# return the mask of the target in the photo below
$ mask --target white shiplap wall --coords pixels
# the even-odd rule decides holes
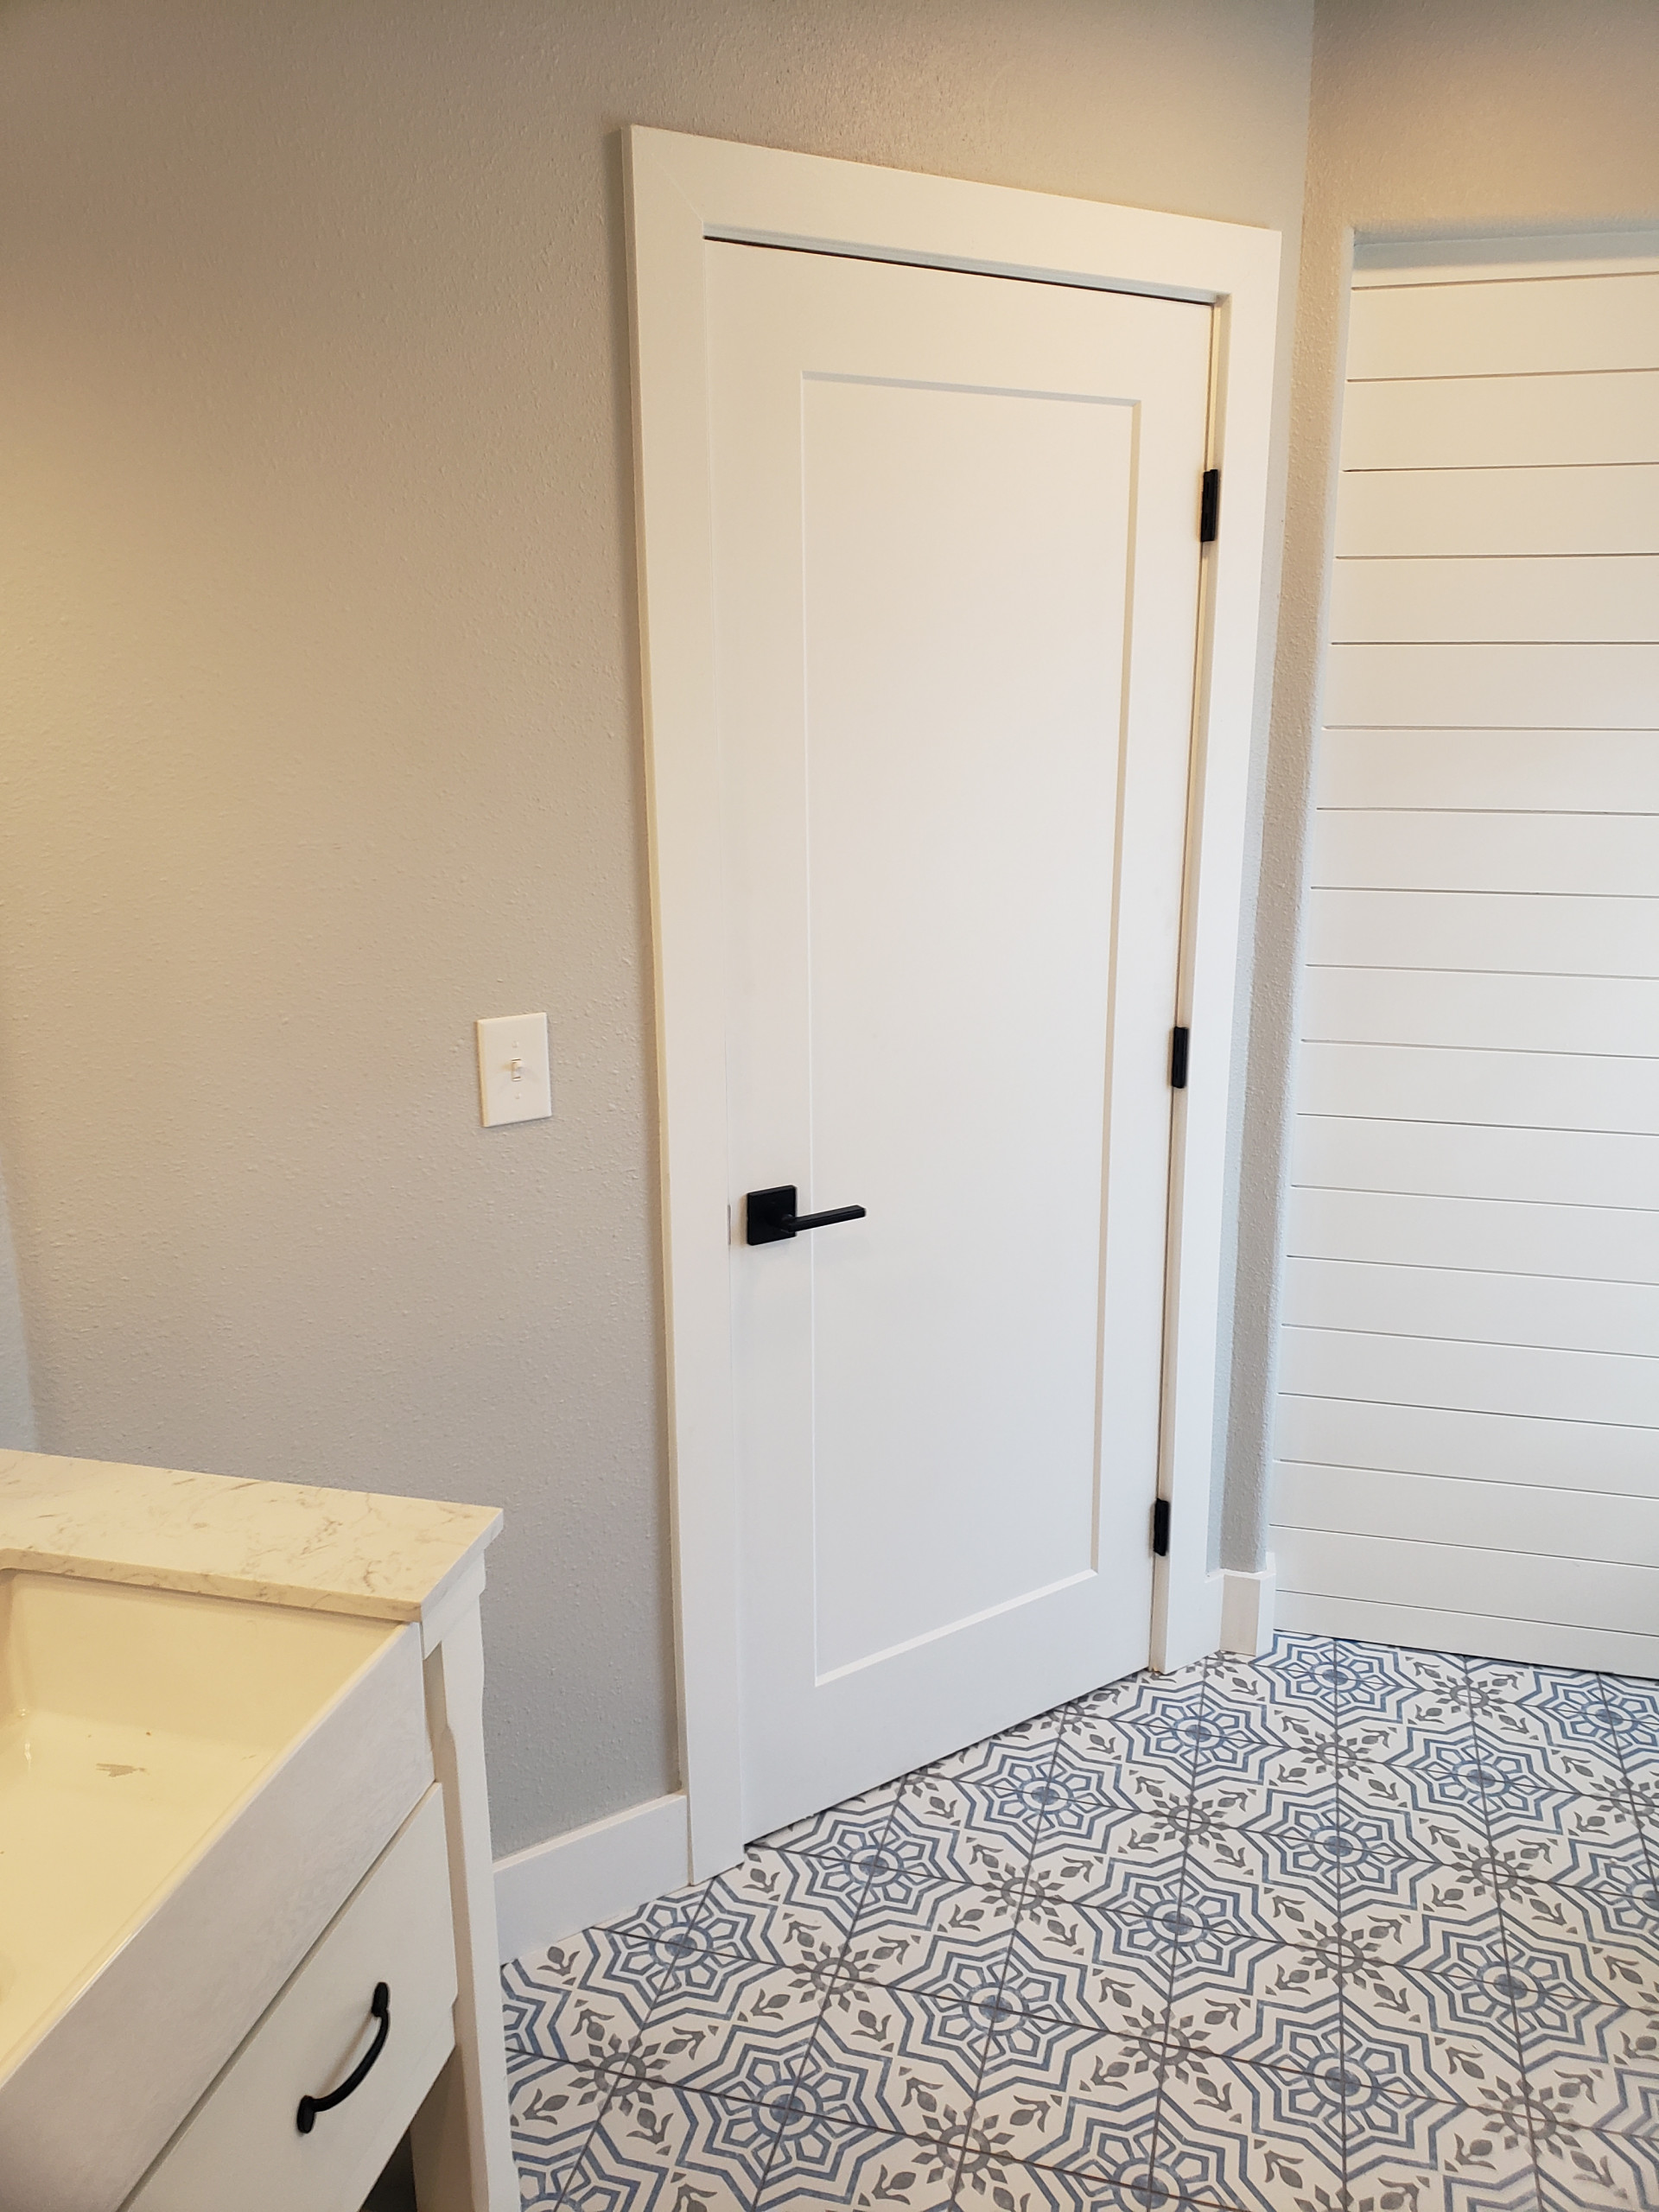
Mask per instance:
[[[1659,264],[1631,262],[1589,272],[1469,266],[1359,276],[1352,303],[1324,733],[1316,795],[1277,1420],[1276,1535],[1281,1626],[1659,1675]]]

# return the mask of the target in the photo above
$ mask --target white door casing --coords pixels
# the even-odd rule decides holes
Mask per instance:
[[[708,274],[721,754],[727,789],[732,976],[728,1016],[732,1192],[798,1184],[804,1209],[856,1198],[867,1219],[733,1254],[734,1380],[740,1468],[745,1828],[760,1834],[1147,1663],[1171,1109],[1168,1057],[1177,988],[1213,310],[1194,304],[711,241]]]
[[[1171,1552],[1154,1580],[1153,1660],[1176,1665],[1216,1644],[1220,1581],[1208,1572],[1228,1067],[1258,606],[1278,251],[1276,234],[636,130],[628,148],[643,653],[658,1003],[671,1451],[683,1740],[696,1873],[732,1863],[744,1840],[739,1735],[738,1492],[730,1294],[731,1261],[769,1257],[734,1247],[728,1175],[726,963],[730,940],[717,715],[706,241],[722,238],[1186,301],[1216,307],[1210,461],[1224,470],[1224,524],[1204,589],[1178,1007],[1193,1027],[1192,1084],[1173,1109],[1160,1490],[1172,1503]]]

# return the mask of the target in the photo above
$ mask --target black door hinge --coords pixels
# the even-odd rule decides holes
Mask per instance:
[[[1187,1088],[1190,1037],[1190,1028],[1178,1025],[1172,1030],[1169,1069],[1169,1081],[1172,1088],[1179,1090]]]
[[[1220,492],[1220,470],[1212,467],[1203,474],[1200,512],[1199,537],[1201,543],[1212,543],[1217,539]]]
[[[1169,1500],[1160,1497],[1154,1501],[1153,1514],[1152,1550],[1154,1555],[1160,1558],[1167,1557],[1169,1550],[1171,1509]]]

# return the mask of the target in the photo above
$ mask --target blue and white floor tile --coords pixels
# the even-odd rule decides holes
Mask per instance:
[[[903,2212],[1659,2212],[1659,1684],[1289,1636],[1259,1663],[1219,1657],[1178,1675],[1122,1681],[754,1845],[740,1867],[505,1970],[515,2144],[524,2204],[582,2212],[779,2212],[842,2207]]]

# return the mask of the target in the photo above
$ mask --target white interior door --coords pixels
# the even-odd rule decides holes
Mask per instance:
[[[1659,269],[1528,271],[1509,267],[1375,272],[1354,294],[1324,741],[1317,788],[1277,1427],[1276,1550],[1281,1625],[1548,1662],[1659,1674]]]
[[[1175,1020],[1211,340],[1210,310],[1192,304],[718,242],[707,245],[720,717],[728,847],[732,1278],[740,1473],[744,1825],[752,1835],[1145,1662],[1148,1649],[1170,1131],[1168,1032]],[[802,1211],[861,1204],[865,1217],[759,1247],[745,1243],[745,1192],[791,1184]]]

